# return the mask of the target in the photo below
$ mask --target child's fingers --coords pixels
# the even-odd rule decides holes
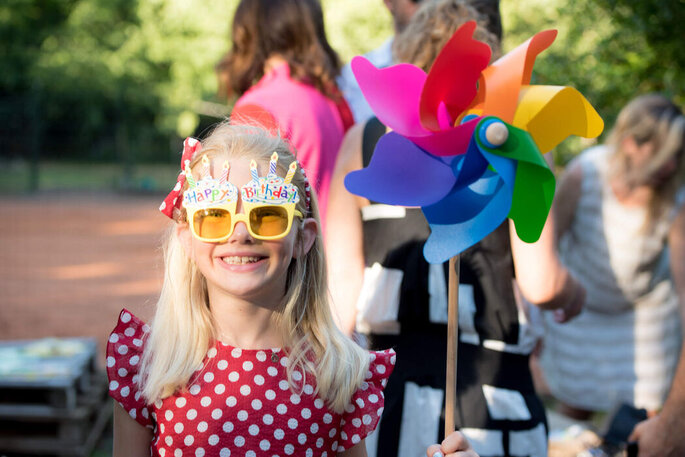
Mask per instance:
[[[426,453],[427,457],[443,457],[443,454],[442,454],[440,445],[436,444],[429,446]]]
[[[441,451],[445,454],[449,454],[458,451],[466,451],[471,449],[470,445],[464,436],[461,432],[456,431],[449,434],[441,444]]]

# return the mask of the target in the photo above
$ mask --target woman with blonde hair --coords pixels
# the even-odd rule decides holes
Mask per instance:
[[[561,403],[560,411],[576,419],[588,419],[594,411],[609,411],[622,402],[654,413],[661,408],[671,385],[682,348],[682,315],[685,309],[685,118],[680,108],[662,95],[650,94],[635,98],[622,109],[606,144],[584,151],[569,164],[558,186],[555,215],[562,259],[588,291],[584,312],[572,323],[561,327],[548,319],[541,365],[552,393]],[[685,380],[679,379],[673,384],[682,386]]]

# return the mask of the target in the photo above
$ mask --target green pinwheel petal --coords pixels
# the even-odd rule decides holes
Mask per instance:
[[[501,157],[516,161],[517,165],[512,197],[512,204],[508,216],[513,220],[518,237],[525,242],[533,242],[537,241],[541,233],[550,210],[553,199],[555,187],[555,177],[529,133],[505,123],[509,134],[505,143],[498,147],[487,147],[479,136],[480,129],[484,122],[494,117],[483,118],[476,129],[475,136],[478,146],[486,151]]]

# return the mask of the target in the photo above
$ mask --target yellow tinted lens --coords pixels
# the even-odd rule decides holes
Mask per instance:
[[[200,210],[195,213],[193,217],[194,230],[199,237],[207,239],[218,239],[224,237],[230,232],[231,226],[231,215],[227,210],[210,208],[211,209]]]
[[[288,214],[285,208],[278,206],[263,206],[251,210],[249,219],[252,232],[259,236],[269,237],[281,235],[285,233],[288,227]]]

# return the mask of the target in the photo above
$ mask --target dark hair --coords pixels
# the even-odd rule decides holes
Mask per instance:
[[[224,96],[242,95],[264,75],[264,64],[271,55],[278,55],[284,58],[289,65],[291,77],[296,80],[313,85],[325,95],[335,99],[335,78],[339,73],[341,64],[339,58],[326,39],[322,9],[318,0],[241,0],[234,15],[232,30],[232,48],[216,66],[220,81],[220,94]]]

